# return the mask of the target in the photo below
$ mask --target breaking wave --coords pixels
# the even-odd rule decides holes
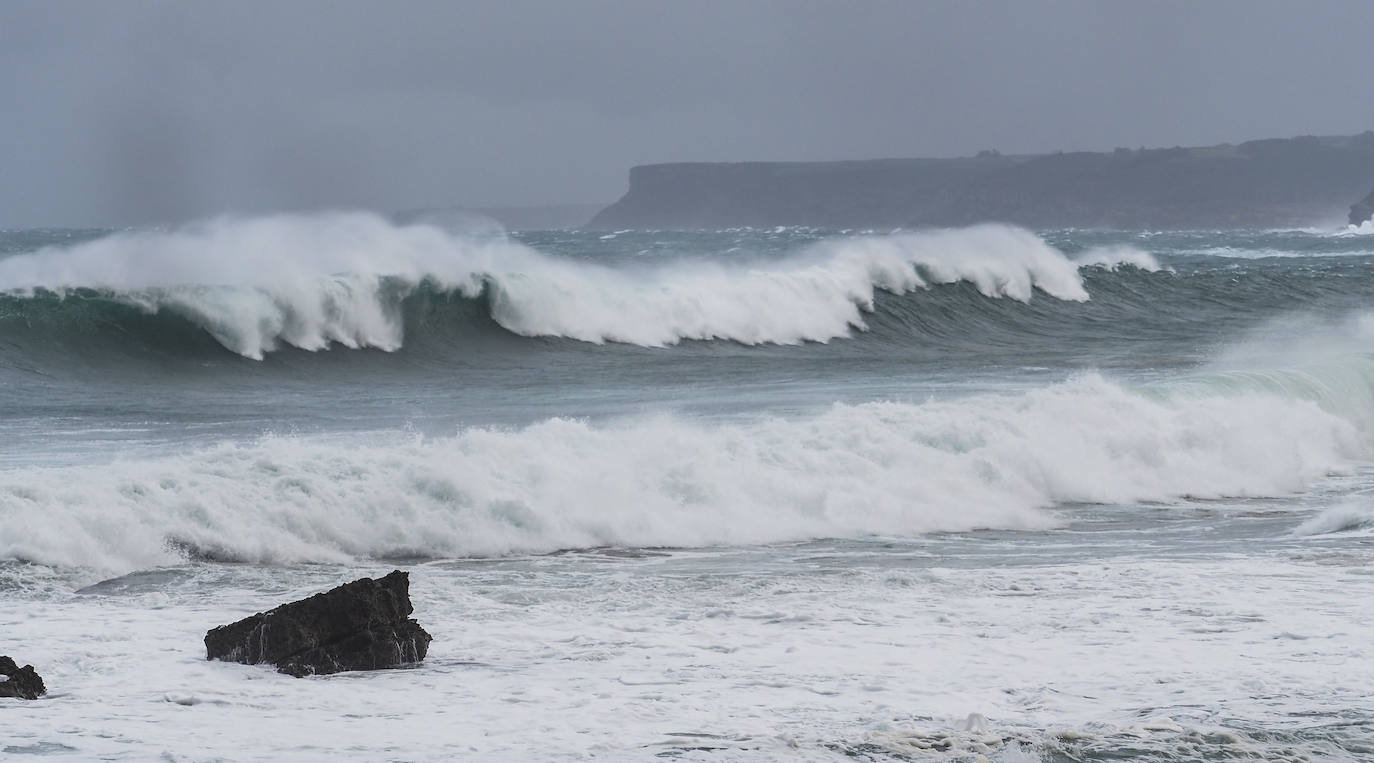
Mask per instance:
[[[1147,272],[1160,269],[1151,254],[1125,247],[1092,249],[1070,258],[1029,231],[998,225],[894,235],[824,240],[779,257],[697,258],[641,263],[551,256],[506,238],[459,236],[430,225],[398,226],[370,213],[212,220],[172,231],[121,232],[99,239],[0,259],[0,319],[95,322],[134,311],[142,315],[171,316],[205,332],[229,350],[255,360],[284,345],[316,351],[333,346],[398,350],[406,338],[405,299],[424,291],[480,301],[490,319],[512,334],[660,347],[688,340],[729,340],[746,344],[825,342],[865,330],[878,292],[905,293],[941,284],[970,283],[983,297],[1030,301],[1037,290],[1059,301],[1089,300],[1079,268],[1128,265]]]
[[[807,418],[706,422],[665,415],[600,424],[555,418],[521,428],[468,428],[448,437],[426,438],[401,434],[272,437],[211,445],[188,454],[59,467],[32,467],[0,473],[0,557],[120,573],[190,557],[264,562],[338,561],[360,557],[423,556],[439,558],[496,555],[601,546],[682,547],[783,542],[822,537],[904,536],[979,528],[1035,529],[1056,525],[1053,506],[1077,502],[1117,504],[1199,497],[1290,495],[1369,456],[1368,426],[1268,386],[1132,390],[1091,374],[1028,392],[981,395],[946,402],[842,404]]]
[[[1343,503],[1320,512],[1297,526],[1293,531],[1294,536],[1311,536],[1374,530],[1374,505],[1365,497],[1364,499],[1350,499]]]

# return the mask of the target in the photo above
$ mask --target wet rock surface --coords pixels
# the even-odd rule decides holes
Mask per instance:
[[[41,677],[37,674],[32,665],[18,666],[14,660],[7,656],[0,656],[0,676],[6,680],[0,680],[0,698],[16,698],[34,700],[46,693],[46,687]]]
[[[298,677],[354,670],[390,669],[423,660],[432,637],[409,615],[414,611],[408,595],[408,573],[395,571],[379,579],[363,578],[338,587],[208,631],[205,637],[207,659],[233,661],[249,664],[271,663],[281,672]]]

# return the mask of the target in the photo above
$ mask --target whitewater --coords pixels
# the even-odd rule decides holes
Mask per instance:
[[[36,666],[52,692],[40,702],[0,705],[0,752],[23,759],[766,760],[1359,760],[1374,757],[1374,613],[1364,604],[1374,592],[1374,240],[1365,229],[1189,232],[1030,231],[994,223],[956,230],[507,231],[333,213],[214,219],[172,229],[0,231],[0,652]],[[436,637],[426,661],[406,670],[294,679],[265,668],[204,661],[206,629],[355,578],[408,569],[418,620]]]
[[[315,218],[281,217],[241,221],[221,219],[176,231],[120,233],[75,246],[13,256],[0,262],[0,289],[16,297],[41,292],[65,296],[82,289],[150,313],[167,310],[201,326],[229,349],[254,359],[284,344],[312,351],[338,345],[396,350],[402,345],[403,327],[396,304],[422,284],[470,298],[488,293],[493,320],[515,334],[661,346],[689,339],[727,339],[746,344],[824,342],[866,327],[861,313],[871,312],[876,289],[901,294],[932,284],[972,282],[984,296],[1029,300],[1035,288],[1062,300],[1087,300],[1075,264],[1027,231],[992,225],[955,232],[852,238],[839,244],[821,241],[780,260],[682,260],[619,268],[591,261],[568,262],[508,240],[476,241],[427,225],[396,227],[374,215],[354,214]],[[1126,262],[1148,269],[1158,268],[1148,254],[1130,250],[1085,252],[1083,262],[1109,267]]]

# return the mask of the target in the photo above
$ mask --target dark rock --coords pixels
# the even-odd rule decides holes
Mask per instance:
[[[363,578],[324,592],[206,632],[207,659],[234,661],[250,664],[271,663],[281,672],[298,677],[344,671],[385,669],[420,661],[425,656],[432,637],[409,615],[414,611],[408,595],[408,572],[394,571],[380,579]]]
[[[7,680],[0,681],[0,698],[10,697],[33,700],[46,693],[46,688],[42,679],[35,671],[31,665],[26,665],[21,668],[9,656],[0,656],[0,676],[7,676]]]
[[[1358,227],[1374,218],[1374,190],[1364,198],[1364,199],[1351,207],[1349,219],[1350,225]]]

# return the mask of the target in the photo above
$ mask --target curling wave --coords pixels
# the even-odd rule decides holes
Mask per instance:
[[[83,243],[0,259],[0,317],[40,314],[61,321],[65,310],[128,310],[186,320],[230,350],[255,360],[284,345],[315,351],[334,345],[397,350],[406,339],[405,300],[423,290],[482,301],[491,320],[513,334],[659,347],[687,340],[729,340],[746,344],[825,342],[867,329],[878,291],[901,294],[941,284],[969,283],[984,297],[1029,301],[1036,290],[1061,301],[1089,300],[1079,268],[1129,266],[1151,272],[1160,265],[1146,252],[1120,247],[1088,250],[1071,259],[1030,232],[1002,225],[984,225],[966,229],[820,241],[784,257],[610,264],[552,256],[504,238],[465,238],[428,225],[398,226],[368,213],[213,220],[170,232],[126,232]]]

